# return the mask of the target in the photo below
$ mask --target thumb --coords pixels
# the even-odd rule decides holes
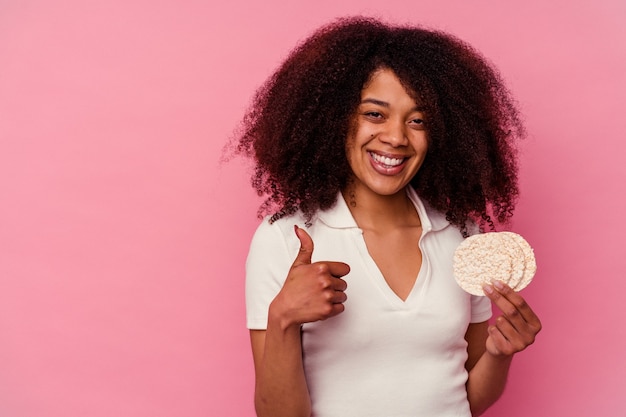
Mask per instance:
[[[314,246],[313,241],[309,234],[305,230],[300,228],[296,225],[294,225],[294,230],[297,236],[300,241],[300,249],[298,254],[292,265],[292,267],[309,264],[311,264],[311,260]]]

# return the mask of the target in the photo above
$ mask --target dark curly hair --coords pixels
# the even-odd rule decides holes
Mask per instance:
[[[423,106],[426,115],[429,145],[426,159],[411,182],[420,197],[442,213],[467,236],[467,221],[474,221],[494,228],[494,222],[505,223],[511,217],[518,194],[515,139],[524,136],[524,129],[514,102],[496,70],[472,47],[449,34],[417,27],[392,26],[370,18],[355,17],[341,19],[321,28],[293,50],[281,66],[258,91],[235,139],[236,152],[253,158],[256,164],[252,185],[266,200],[259,210],[259,215],[276,212],[270,221],[301,210],[309,221],[316,211],[334,206],[338,192],[345,189],[352,177],[347,158],[332,157],[344,154],[352,117],[360,101],[361,90],[375,70],[385,68],[393,70],[405,87]]]

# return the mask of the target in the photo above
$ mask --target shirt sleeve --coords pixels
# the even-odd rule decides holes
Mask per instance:
[[[471,316],[470,323],[478,323],[483,322],[491,318],[492,314],[492,307],[490,299],[485,296],[477,296],[471,295]]]
[[[246,263],[246,281],[245,286],[246,308],[246,321],[248,329],[263,330],[267,328],[268,310],[270,304],[282,287],[292,262],[289,257],[286,242],[278,224],[271,224],[265,219],[258,227],[252,239]]]

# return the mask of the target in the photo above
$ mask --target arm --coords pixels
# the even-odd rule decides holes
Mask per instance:
[[[534,342],[536,335],[541,329],[541,322],[522,297],[505,284],[497,282],[493,285],[485,286],[485,294],[496,304],[503,314],[496,319],[494,325],[490,326],[486,322],[469,325],[466,335],[468,343],[468,359],[467,366],[469,373],[467,385],[468,398],[473,417],[480,415],[500,397],[504,389],[510,365],[514,354],[521,351]]]
[[[268,331],[251,330],[250,334],[255,368],[256,381],[255,388],[255,408],[259,417],[268,416],[298,416],[309,417],[311,413],[311,405],[303,368],[299,326],[286,329],[281,329],[268,323]]]
[[[466,364],[469,374],[467,386],[468,398],[473,417],[481,414],[500,397],[504,389],[512,356],[502,358],[502,360],[497,359],[486,352],[486,343],[488,335],[488,322],[470,324],[466,335],[466,339],[468,343],[468,360]]]
[[[300,251],[290,269],[284,286],[269,306],[267,330],[251,330],[251,341],[256,374],[255,395],[255,406],[258,417],[309,417],[311,413],[311,404],[303,366],[300,328],[301,324],[325,319],[341,313],[344,307],[346,283],[340,277],[349,273],[349,266],[340,262],[321,262],[311,263],[313,243],[310,237],[304,230],[296,228],[296,233],[301,243]]]

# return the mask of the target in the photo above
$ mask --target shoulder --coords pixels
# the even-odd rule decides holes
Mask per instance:
[[[299,212],[274,220],[269,216],[265,217],[258,226],[252,238],[250,249],[251,254],[260,252],[266,255],[279,252],[289,252],[291,247],[298,247],[298,240],[294,230],[294,226],[304,227],[305,217]]]
[[[264,217],[258,226],[255,235],[257,234],[266,235],[264,234],[285,235],[293,234],[294,224],[303,227],[306,222],[305,216],[299,211],[295,213],[276,218],[276,215],[269,215]]]

